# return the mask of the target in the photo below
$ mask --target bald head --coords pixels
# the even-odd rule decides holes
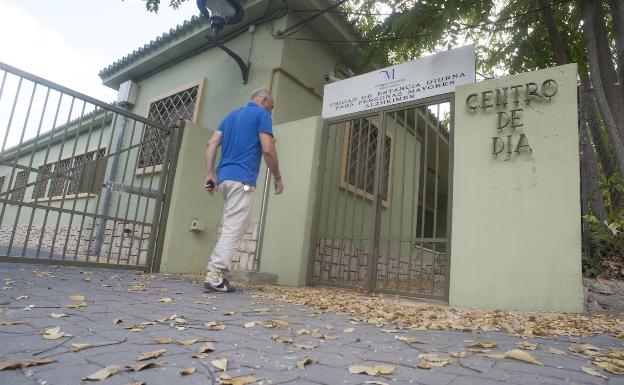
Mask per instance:
[[[273,98],[270,92],[266,88],[261,88],[253,92],[251,96],[250,101],[256,104],[267,111],[270,115],[274,107],[274,103]]]

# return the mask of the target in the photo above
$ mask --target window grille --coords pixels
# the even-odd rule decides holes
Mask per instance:
[[[43,198],[47,189],[49,182],[49,176],[51,172],[53,164],[47,164],[39,167],[39,171],[37,174],[36,183],[33,191],[32,198],[35,199]]]
[[[3,192],[3,189],[5,181],[6,176],[1,176],[0,179],[0,192]]]
[[[374,192],[375,182],[375,171],[377,152],[378,133],[379,131],[376,125],[370,119],[356,119],[350,123],[345,137],[346,156],[343,156],[343,171],[344,178],[342,181],[343,186],[353,190],[370,198]],[[392,140],[390,136],[386,135],[385,140],[384,151],[382,155],[382,164],[380,193],[382,200],[387,202],[390,194],[390,159],[392,152]]]
[[[51,181],[47,196],[50,197],[62,196],[64,192],[67,194],[76,194],[86,192],[91,192],[81,188],[80,182],[87,167],[90,163],[105,156],[106,149],[102,148],[97,150],[91,151],[84,154],[77,155],[72,158],[65,159],[58,162],[46,165],[41,167],[49,167],[48,172],[54,166],[54,175]],[[44,192],[47,183],[46,181],[42,188]],[[44,197],[42,195],[37,197]]]
[[[181,119],[192,120],[195,112],[198,95],[199,86],[195,86],[154,102],[150,106],[148,118],[169,127],[173,126]],[[139,168],[162,164],[167,146],[168,134],[159,129],[154,127],[146,126],[143,137],[143,142],[140,153],[138,163]]]
[[[25,193],[25,187],[21,187],[27,185],[28,174],[26,170],[17,172],[14,187],[14,191],[13,191],[11,199],[20,201],[23,200]]]

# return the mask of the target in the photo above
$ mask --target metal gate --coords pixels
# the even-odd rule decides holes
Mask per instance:
[[[405,105],[368,114],[327,121],[324,128],[315,227],[316,244],[311,253],[310,283],[318,285],[348,287],[415,297],[448,299],[449,261],[447,251],[450,226],[450,162],[452,94],[440,98],[425,100],[420,104]]]
[[[157,270],[168,204],[167,199],[173,181],[181,127],[169,127],[131,113],[121,108],[99,101],[10,66],[0,63],[0,221],[0,261],[116,267],[152,271]]]

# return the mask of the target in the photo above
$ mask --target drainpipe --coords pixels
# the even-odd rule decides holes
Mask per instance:
[[[266,217],[266,212],[268,201],[271,175],[268,166],[265,166],[265,178],[262,196],[261,208],[257,243],[255,251],[255,256],[254,271],[259,271],[260,266],[261,254],[264,232],[264,228]],[[279,72],[281,73],[301,87],[310,93],[322,100],[323,96],[312,87],[307,84],[288,71],[281,67],[275,67],[270,72],[268,85],[268,89],[272,94],[275,75]]]
[[[112,194],[112,185],[107,183],[105,187],[105,193],[102,206],[98,211],[98,219],[96,225],[96,238],[93,246],[95,255],[99,256],[102,247],[106,223],[105,217],[108,213],[110,207]],[[108,153],[113,153],[111,168],[106,181],[112,182],[116,176],[120,153],[119,152],[123,145],[124,129],[128,120],[128,116],[122,115],[116,122],[112,134],[118,130],[117,138],[114,149],[110,149]],[[138,84],[130,80],[121,84],[118,93],[116,104],[119,107],[126,110],[130,109],[135,104],[138,88]]]

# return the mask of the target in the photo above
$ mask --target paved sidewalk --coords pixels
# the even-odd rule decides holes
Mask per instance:
[[[492,341],[498,345],[493,354],[515,349],[520,339],[497,332],[478,333],[447,331],[412,331],[404,333],[387,333],[374,325],[355,323],[347,317],[330,313],[320,314],[303,307],[260,298],[250,288],[233,294],[203,294],[199,283],[174,276],[151,276],[125,271],[0,263],[0,360],[54,358],[57,362],[20,369],[0,371],[0,385],[34,384],[51,385],[86,383],[82,379],[108,366],[120,366],[117,373],[96,383],[109,385],[143,383],[148,385],[167,384],[219,384],[222,372],[210,362],[226,357],[228,377],[254,376],[259,384],[480,384],[604,384],[605,380],[582,372],[581,367],[592,367],[610,378],[609,384],[624,384],[624,377],[609,373],[591,364],[591,359],[568,351],[570,343],[588,343],[600,348],[623,348],[622,339],[603,334],[587,338],[534,339],[527,342],[538,344],[538,349],[528,352],[545,365],[540,366],[514,360],[485,358],[481,353],[471,353],[447,366],[419,369],[420,353],[435,353],[448,358],[451,351],[465,351],[468,341]],[[348,369],[354,365],[383,365],[395,367],[391,374],[374,376],[350,373]],[[134,372],[124,366],[156,361],[163,365]],[[137,355],[166,348],[159,358],[137,362]],[[214,341],[214,351],[205,353],[205,358],[193,358],[204,343]],[[421,340],[424,344],[410,344],[396,339],[397,336]],[[72,344],[89,344],[95,346],[72,353]],[[72,335],[46,340],[42,334],[46,329],[53,338],[64,332]],[[313,361],[302,369],[297,367],[297,362],[307,357]],[[549,347],[570,353],[566,356],[547,353]],[[191,367],[197,368],[194,374],[183,376],[178,371]],[[156,344],[153,339],[172,339],[170,344]],[[183,345],[179,341],[196,340],[195,344]],[[60,318],[53,318],[50,313],[67,314]],[[24,324],[6,325],[20,319]],[[60,326],[60,331],[48,330]]]

